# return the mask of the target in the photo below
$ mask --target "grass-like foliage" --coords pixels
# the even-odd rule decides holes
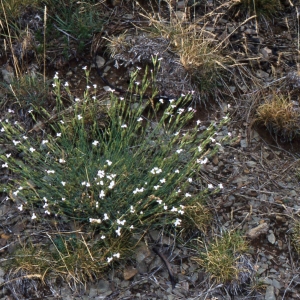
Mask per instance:
[[[274,133],[279,136],[284,140],[288,140],[291,141],[295,136],[299,136],[299,120],[300,116],[298,111],[294,107],[292,102],[287,96],[274,94],[273,95],[257,108],[257,115],[256,119],[257,123],[263,124],[268,128],[270,132]]]
[[[247,252],[247,243],[243,237],[240,232],[226,232],[221,236],[217,237],[207,246],[205,250],[201,252],[199,258],[194,258],[205,270],[210,275],[211,279],[217,282],[217,283],[230,284],[241,279],[241,275],[245,278],[245,273],[249,272],[248,277],[252,270],[247,270],[247,266],[245,263],[245,258],[241,259],[243,253]]]
[[[130,236],[134,233],[141,233],[150,228],[179,227],[184,219],[190,221],[192,213],[185,216],[185,212],[204,202],[207,195],[216,192],[220,188],[203,186],[199,179],[199,171],[208,160],[210,154],[217,152],[220,145],[213,137],[217,130],[227,122],[227,118],[222,119],[218,124],[211,124],[202,134],[198,132],[197,127],[188,130],[184,128],[193,117],[194,111],[188,106],[189,96],[178,99],[161,100],[156,102],[142,98],[146,88],[151,89],[149,77],[146,73],[141,83],[136,81],[138,71],[132,73],[132,79],[127,96],[120,99],[111,93],[109,101],[105,100],[107,122],[106,126],[91,113],[91,108],[100,106],[95,97],[90,97],[89,86],[82,99],[76,99],[66,113],[58,113],[50,133],[44,132],[42,136],[33,135],[25,130],[21,123],[13,121],[14,112],[9,110],[6,119],[1,120],[0,143],[6,146],[0,157],[2,169],[9,169],[10,180],[1,187],[22,213],[29,213],[34,224],[51,220],[56,222],[73,221],[85,227],[87,231],[96,232],[98,237],[87,245],[82,236],[74,243],[66,239],[50,238],[61,260],[61,268],[56,267],[56,272],[62,269],[74,275],[79,270],[72,272],[71,253],[87,258],[98,269],[123,255],[124,243],[129,247]],[[63,107],[63,101],[60,97],[62,89],[69,93],[67,84],[63,85],[55,75],[54,84],[58,107]],[[195,218],[198,228],[204,228]],[[191,186],[198,193],[191,193]],[[78,250],[87,255],[79,255]],[[165,106],[161,107],[163,101]]]

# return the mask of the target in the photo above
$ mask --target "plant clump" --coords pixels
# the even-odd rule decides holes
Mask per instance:
[[[255,120],[258,124],[262,124],[267,127],[270,132],[274,133],[278,136],[284,141],[289,141],[293,140],[297,136],[299,136],[300,131],[299,122],[300,118],[300,114],[288,97],[278,94],[280,95],[274,95],[269,99],[268,99],[262,104],[257,108],[257,115]]]
[[[46,272],[51,273],[52,265],[55,273],[66,274],[75,281],[84,281],[88,277],[93,277],[87,270],[101,269],[110,265],[113,261],[124,258],[132,246],[129,242],[133,234],[143,234],[148,228],[180,228],[184,222],[190,222],[191,215],[184,212],[192,206],[204,205],[207,196],[219,191],[222,187],[208,187],[202,184],[198,174],[208,161],[210,153],[217,152],[227,137],[217,141],[213,137],[218,130],[228,122],[228,117],[213,123],[200,134],[197,127],[185,131],[186,126],[194,116],[194,109],[188,106],[190,96],[166,100],[160,99],[155,105],[149,100],[147,112],[142,94],[150,84],[146,72],[141,83],[137,81],[138,69],[133,74],[127,98],[119,98],[111,91],[109,103],[106,107],[108,121],[105,127],[95,119],[86,130],[85,118],[90,117],[89,110],[99,100],[91,96],[89,85],[82,99],[75,98],[67,115],[57,113],[55,122],[51,123],[51,133],[43,132],[43,136],[33,135],[26,131],[21,122],[14,121],[14,111],[10,110],[0,124],[0,142],[7,146],[0,156],[2,169],[11,174],[11,180],[1,185],[1,191],[7,194],[7,198],[14,202],[20,212],[29,215],[30,221],[34,224],[53,221],[57,223],[74,222],[88,232],[93,232],[92,236],[87,239],[80,237],[70,239],[48,236],[56,252],[56,257],[51,256],[48,261],[54,261]],[[63,109],[63,100],[60,96],[63,87],[69,93],[68,84],[62,84],[56,74],[53,85],[58,108]],[[166,104],[162,117],[158,118],[157,114],[161,109],[162,104]],[[196,217],[193,223],[198,223],[198,228],[204,227]],[[193,185],[194,192],[189,191]],[[156,57],[154,64],[158,62]]]
[[[248,248],[247,243],[240,232],[224,232],[222,235],[217,237],[212,241],[203,249],[199,253],[199,257],[195,257],[194,259],[198,264],[204,268],[206,272],[210,275],[210,279],[217,283],[221,283],[228,287],[231,291],[236,293],[241,287],[241,286],[249,281],[254,271],[253,266],[250,259],[247,257],[246,252]]]

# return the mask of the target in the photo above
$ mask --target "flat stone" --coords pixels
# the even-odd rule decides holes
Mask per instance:
[[[98,68],[100,68],[105,65],[105,59],[102,57],[97,55],[96,58],[96,63]]]
[[[273,279],[272,282],[272,284],[275,288],[280,289],[282,288],[282,285],[279,283],[281,282],[279,282],[275,279]]]
[[[276,240],[275,236],[273,232],[271,232],[267,237],[269,242],[272,244],[274,244]]]
[[[267,233],[269,229],[269,225],[267,223],[263,223],[257,226],[258,227],[253,228],[248,231],[247,236],[252,239],[256,239],[258,237],[263,234],[265,234]]]
[[[125,268],[123,272],[124,281],[125,280],[129,280],[133,277],[138,273],[138,270],[132,266],[129,266]]]
[[[272,286],[268,286],[266,290],[265,296],[265,300],[276,300],[274,289],[274,287]]]
[[[98,283],[98,289],[99,293],[103,294],[108,292],[110,289],[110,283],[106,280],[99,280]]]

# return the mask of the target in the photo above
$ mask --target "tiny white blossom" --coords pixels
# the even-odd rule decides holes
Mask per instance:
[[[175,227],[180,226],[181,222],[181,221],[182,220],[177,218],[174,223],[174,225],[177,226]]]
[[[173,172],[178,173],[179,173],[181,172],[177,169]]]
[[[78,120],[81,120],[83,118],[80,114],[78,115],[77,116]]]
[[[109,263],[113,260],[113,257],[108,257],[107,260],[108,264]]]
[[[184,214],[184,211],[182,210],[178,210],[178,213],[182,215]]]
[[[50,215],[50,211],[49,210],[45,210],[45,214],[46,214]]]
[[[191,182],[193,181],[192,178],[188,178],[188,182],[192,183]]]
[[[88,84],[86,87],[86,89],[90,89],[91,88]]]
[[[157,199],[159,200],[155,200],[160,204],[162,204],[162,200],[161,199]]]
[[[99,194],[99,198],[101,199],[105,197],[105,194],[103,190],[101,190],[101,192]]]
[[[110,189],[112,189],[115,185],[115,181],[113,181],[115,180],[111,181],[109,186],[107,187]]]
[[[213,189],[213,185],[212,184],[208,184],[208,189]]]
[[[93,86],[96,90],[97,87],[97,84],[93,84]]]
[[[89,218],[90,223],[94,223],[101,224],[101,219],[97,219]]]
[[[223,189],[223,184],[221,182],[219,185],[218,183],[218,187],[221,189]]]
[[[164,205],[164,210],[167,210],[168,208],[168,206],[166,205]]]
[[[33,220],[37,218],[35,214],[36,213],[33,213],[31,219]]]
[[[66,184],[66,182],[62,181],[61,182],[61,183],[64,187]]]
[[[85,66],[81,68],[84,70],[87,70],[87,66]]]
[[[187,193],[186,192],[185,197],[191,197],[191,194]]]
[[[121,229],[123,228],[119,227],[117,228],[119,229],[115,230],[115,231],[118,236],[122,235],[121,234]]]
[[[3,128],[2,127],[0,131],[2,132],[5,132],[5,129]]]
[[[229,132],[228,131],[228,136],[232,136],[233,135]]]
[[[109,167],[112,163],[110,160],[106,160],[106,161]]]
[[[63,201],[65,201],[67,199],[63,197],[63,198],[60,199]]]
[[[17,207],[21,212],[23,209],[23,204],[21,204],[21,205]]]
[[[135,211],[133,206],[131,204],[130,211],[132,213],[136,212]]]
[[[86,187],[90,187],[90,183],[88,182],[86,182]]]
[[[99,143],[99,141],[95,140],[91,143],[95,146],[97,146]]]
[[[61,133],[57,133],[56,135],[57,137],[61,137]]]
[[[160,179],[160,181],[161,183],[165,183],[166,182],[165,178],[164,178]]]
[[[98,177],[103,178],[105,176],[105,172],[103,170],[99,170],[97,174]]]
[[[46,144],[50,141],[47,140],[42,140],[42,144]]]
[[[175,99],[169,99],[170,104],[171,103],[175,101]]]
[[[114,257],[120,258],[120,253],[117,253],[113,254],[113,258]]]
[[[20,143],[22,143],[20,141],[12,140],[12,141],[15,146],[19,144]]]
[[[101,239],[105,239],[105,236],[103,235],[102,234]]]
[[[29,151],[30,149],[30,153],[31,151],[32,153],[36,150],[32,147],[30,147]]]
[[[81,99],[77,97],[73,100],[75,100],[75,102],[79,102],[80,100]]]
[[[177,153],[181,153],[183,150],[184,149],[180,149],[176,150]]]
[[[60,78],[58,76],[58,72],[56,72],[53,78],[56,79]]]
[[[157,190],[161,187],[158,185],[157,185],[153,187],[155,188],[153,189]]]
[[[8,164],[6,163],[4,164],[2,164],[2,168],[8,168]]]
[[[67,87],[68,85],[69,87],[69,83],[67,82],[63,85]]]
[[[127,126],[128,125],[125,124],[121,125],[121,128],[127,128]]]
[[[109,220],[109,218],[107,214],[108,213],[104,213],[104,217],[103,220]]]
[[[159,99],[159,102],[163,104],[164,102],[164,100],[163,99]]]
[[[132,225],[131,224],[130,229],[134,229],[134,226]]]
[[[173,206],[171,210],[171,212],[177,212],[178,209]]]
[[[65,163],[66,161],[64,159],[60,158],[59,161],[59,163]]]
[[[139,122],[143,120],[143,119],[144,118],[140,117],[136,120]]]

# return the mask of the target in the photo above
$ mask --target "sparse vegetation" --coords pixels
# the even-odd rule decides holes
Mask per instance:
[[[75,291],[83,290],[93,281],[135,262],[136,250],[143,242],[149,253],[154,243],[168,262],[174,260],[204,271],[203,290],[196,297],[211,299],[224,288],[231,295],[261,293],[266,284],[259,276],[264,270],[254,263],[253,241],[246,240],[246,232],[262,221],[261,212],[270,229],[265,240],[269,247],[281,247],[276,253],[286,251],[282,236],[290,213],[299,209],[294,190],[280,198],[268,189],[274,181],[278,189],[284,185],[282,176],[289,170],[294,170],[287,180],[299,182],[300,172],[295,163],[284,163],[279,175],[269,174],[267,168],[281,155],[265,146],[261,146],[259,158],[247,147],[256,143],[251,125],[260,124],[269,131],[276,140],[293,142],[299,140],[299,73],[296,69],[299,57],[299,15],[292,2],[286,3],[277,0],[205,1],[139,1],[11,0],[0,0],[1,73],[4,80],[0,84],[0,205],[11,205],[8,212],[0,206],[0,233],[1,269],[6,270],[5,281],[0,286],[8,286],[11,293],[17,298],[41,297],[37,290],[45,290],[63,280]],[[300,254],[300,222],[292,220],[292,251]],[[288,46],[274,45],[269,38],[276,35],[284,27],[284,39],[291,41]],[[271,19],[288,6],[288,15],[281,23]],[[281,295],[289,292],[292,280],[283,294],[280,288],[273,293]],[[175,250],[177,244],[183,253],[182,258]],[[258,175],[259,162],[263,166],[262,175]],[[283,223],[280,233],[274,228]],[[9,245],[4,244],[11,238],[15,240]],[[179,267],[183,276],[187,269]],[[259,213],[259,205],[265,205]],[[174,240],[171,245],[166,238]]]

